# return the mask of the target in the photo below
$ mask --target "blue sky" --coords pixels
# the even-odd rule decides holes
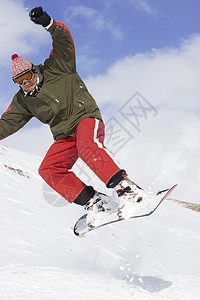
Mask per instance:
[[[65,22],[70,29],[74,37],[77,50],[78,69],[81,75],[85,77],[102,73],[113,63],[117,60],[127,56],[149,51],[153,48],[174,47],[178,46],[182,39],[188,38],[191,35],[200,31],[200,21],[199,17],[200,5],[200,1],[196,0],[128,0],[120,1],[112,0],[108,1],[100,0],[96,1],[88,0],[84,1],[76,0],[57,0],[55,6],[55,1],[44,1],[25,1],[26,7],[30,8],[35,6],[40,5],[53,17],[57,20]],[[48,52],[48,46],[45,52],[45,46],[42,51],[44,59]],[[86,60],[88,64],[84,64]]]
[[[0,60],[0,79],[3,75],[4,80],[0,85],[0,93],[1,99],[12,98],[12,96],[17,90],[10,79],[10,56],[15,52],[28,58],[36,64],[42,63],[48,55],[51,49],[51,40],[47,33],[39,26],[31,24],[28,18],[28,12],[34,7],[41,6],[54,18],[65,23],[70,29],[73,35],[75,41],[77,56],[77,70],[83,78],[87,78],[91,76],[96,76],[105,72],[113,64],[117,61],[125,57],[148,52],[154,48],[159,49],[166,47],[179,47],[183,39],[187,39],[194,34],[199,33],[200,27],[199,10],[200,12],[200,1],[196,0],[128,0],[120,1],[112,0],[108,1],[100,0],[88,0],[84,1],[78,0],[65,0],[49,1],[43,0],[39,1],[35,0],[8,0],[6,1],[0,0],[1,10],[1,14],[5,19],[4,34],[1,38],[4,42],[2,49],[0,53],[2,60]],[[13,26],[16,26],[16,35],[14,36]],[[14,14],[9,15],[9,11],[13,10]],[[6,105],[10,100],[2,102]],[[12,27],[7,24],[14,22]],[[20,17],[18,17],[18,8],[20,11]],[[14,7],[11,9],[12,2]]]
[[[41,5],[51,16],[57,20],[62,21],[69,27],[75,40],[77,55],[77,67],[82,77],[94,76],[104,72],[112,64],[123,57],[149,51],[153,48],[174,47],[178,46],[182,39],[186,39],[191,35],[200,31],[200,21],[199,17],[200,5],[200,1],[196,0],[128,0],[120,1],[112,0],[108,1],[100,0],[96,1],[88,0],[84,1],[76,0],[39,1],[33,0],[18,1],[12,1],[16,3],[21,3],[28,13],[33,7]],[[34,62],[38,63],[43,62],[48,55],[51,45],[50,40],[46,39],[45,42],[38,44],[37,51],[20,51],[19,46],[14,48],[21,55],[25,55]],[[9,76],[6,84],[1,85],[1,91],[7,88],[9,84]],[[7,12],[5,1],[0,1],[5,3],[0,5],[5,7],[5,13],[2,9],[4,16]],[[7,76],[10,62],[8,59],[6,71]],[[23,23],[19,21],[19,26],[23,27]],[[13,30],[9,27],[8,30]]]
[[[200,20],[199,16],[200,6],[200,0],[125,0],[121,1],[111,0],[107,1],[101,0],[65,0],[49,1],[43,0],[39,1],[35,0],[0,0],[1,10],[0,38],[3,42],[0,51],[0,79],[4,79],[0,84],[0,112],[4,111],[11,100],[13,95],[19,88],[12,83],[10,69],[11,60],[10,58],[13,53],[17,53],[30,59],[35,64],[43,63],[48,56],[51,49],[51,39],[48,33],[44,31],[42,27],[34,24],[29,20],[28,13],[33,7],[41,6],[54,18],[65,23],[71,31],[75,41],[77,57],[77,70],[84,79],[103,74],[113,65],[118,61],[122,60],[126,57],[144,53],[149,53],[154,49],[179,48],[182,42],[199,33],[200,27]]]

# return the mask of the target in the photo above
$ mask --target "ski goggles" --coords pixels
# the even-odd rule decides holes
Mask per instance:
[[[19,85],[21,86],[22,85],[26,83],[27,82],[33,81],[32,80],[34,77],[34,71],[32,70],[27,70],[22,72],[21,73],[14,77],[13,76],[13,81]]]

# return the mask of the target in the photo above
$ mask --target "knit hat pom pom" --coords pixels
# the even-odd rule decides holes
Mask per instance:
[[[13,59],[11,60],[13,60],[19,56],[17,54],[13,54],[11,58]]]

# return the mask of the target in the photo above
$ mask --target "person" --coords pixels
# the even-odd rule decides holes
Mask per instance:
[[[105,184],[107,188],[112,188],[117,192],[119,200],[118,209],[118,214],[123,214],[123,208],[126,201],[138,203],[143,199],[145,192],[129,179],[126,172],[111,152],[104,146],[104,125],[101,114],[96,102],[87,89],[85,84],[76,71],[76,59],[74,42],[71,34],[68,28],[62,23],[56,21],[52,18],[40,7],[35,7],[29,14],[31,20],[36,24],[42,25],[51,35],[53,42],[53,48],[49,56],[43,64],[35,65],[29,60],[16,54],[12,55],[11,71],[13,81],[19,85],[19,91],[15,94],[9,107],[0,120],[0,139],[4,139],[21,128],[33,117],[35,117],[44,123],[49,125],[55,141],[48,151],[39,168],[39,173],[49,186],[65,198],[68,202],[83,206],[87,212],[87,222],[89,226],[94,226],[96,221],[111,212],[111,199],[107,196],[95,190],[93,186],[88,186],[79,179],[71,170],[79,156],[89,167]]]

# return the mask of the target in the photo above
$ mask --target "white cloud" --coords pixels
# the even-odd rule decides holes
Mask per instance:
[[[140,9],[148,14],[153,15],[157,15],[158,13],[147,1],[143,0],[129,0],[134,6]]]
[[[90,89],[103,104],[110,102],[114,102],[115,106],[119,106],[137,91],[141,92],[154,106],[162,106],[172,108],[187,109],[196,112],[199,108],[200,88],[199,90],[200,75],[199,71],[200,67],[199,53],[200,49],[200,35],[193,35],[190,39],[183,41],[178,49],[166,48],[160,50],[155,49],[148,53],[139,54],[131,57],[127,57],[115,63],[108,69],[107,73],[87,80]]]
[[[29,53],[33,53],[37,51],[40,45],[46,41],[47,37],[44,30],[41,26],[37,26],[30,21],[28,14],[28,11],[24,8],[23,1],[5,0],[7,1],[0,0],[0,8],[1,6],[0,15],[0,38],[1,42],[0,53],[0,65],[6,65],[10,64],[10,56],[14,53],[18,53],[22,55]]]
[[[200,62],[199,58],[200,46],[200,35],[196,35],[182,42],[178,49],[164,48],[166,49],[155,49],[148,53],[139,54],[135,56],[125,58],[117,62],[108,70],[106,74],[92,78],[88,78],[87,83],[90,90],[97,100],[101,107],[104,107],[104,118],[106,122],[112,116],[116,118],[134,137],[117,155],[120,160],[128,171],[132,179],[142,185],[146,188],[150,185],[166,186],[176,183],[180,184],[174,197],[191,201],[199,201],[200,159],[199,155],[200,151],[200,111],[199,107],[200,91],[199,87],[200,77]],[[128,114],[126,120],[120,113],[120,109],[129,98],[137,92],[138,90],[159,113],[154,117],[150,117],[145,120],[144,116],[138,120],[142,123],[140,133],[130,124]]]
[[[90,27],[90,29],[95,30],[98,32],[100,32],[104,30],[107,30],[112,36],[114,38],[118,40],[122,40],[123,39],[123,35],[122,31],[118,25],[112,21],[111,15],[107,16],[105,12],[98,11],[90,7],[84,5],[80,5],[78,6],[71,6],[67,8],[67,11],[68,21],[71,21],[77,18],[82,17],[87,21]]]

